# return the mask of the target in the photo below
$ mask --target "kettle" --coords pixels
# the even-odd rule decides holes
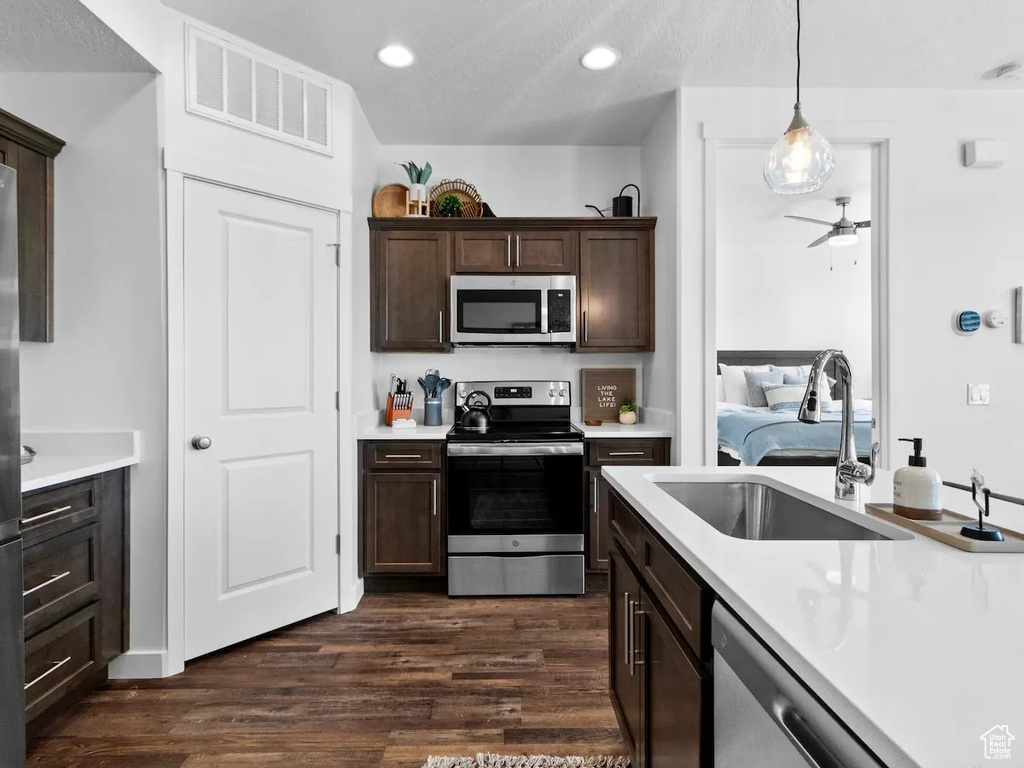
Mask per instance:
[[[466,397],[463,404],[463,412],[460,422],[463,428],[471,431],[484,432],[488,430],[490,422],[490,411],[492,403],[490,396],[485,392],[477,390],[469,393]],[[476,402],[472,402],[474,397],[478,398]],[[480,397],[487,403],[480,402]]]

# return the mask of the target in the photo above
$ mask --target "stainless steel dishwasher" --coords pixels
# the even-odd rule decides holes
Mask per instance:
[[[714,652],[714,768],[804,768],[809,765],[815,768],[884,768],[883,764],[779,661],[763,643],[719,601],[712,610],[712,638]]]

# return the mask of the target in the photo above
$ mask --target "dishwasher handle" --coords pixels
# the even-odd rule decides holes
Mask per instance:
[[[884,768],[883,764],[846,727],[753,633],[720,602],[715,602],[712,611],[711,637],[716,657],[725,662],[808,764],[814,768]]]

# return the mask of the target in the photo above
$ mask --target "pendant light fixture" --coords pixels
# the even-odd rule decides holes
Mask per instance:
[[[797,18],[797,56],[796,99],[793,118],[785,134],[770,151],[763,168],[763,176],[770,189],[777,194],[784,195],[806,194],[821,189],[831,176],[835,168],[833,151],[829,142],[812,128],[802,114],[800,99],[801,57],[801,0],[796,0]]]

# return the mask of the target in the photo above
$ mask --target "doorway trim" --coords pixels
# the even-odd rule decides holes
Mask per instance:
[[[215,156],[167,148],[164,152],[164,167],[166,175],[167,319],[168,401],[167,424],[167,473],[166,650],[161,652],[160,664],[148,663],[145,669],[131,667],[135,677],[167,677],[183,672],[185,663],[184,569],[185,565],[184,509],[184,453],[186,449],[184,344],[185,324],[184,266],[185,262],[184,213],[185,181],[191,179],[335,213],[338,219],[337,242],[341,244],[341,267],[352,267],[350,258],[352,239],[352,196],[335,187],[310,185],[291,177],[226,162]],[[338,413],[339,532],[343,535],[354,527],[355,512],[354,495],[345,491],[347,468],[355,463],[354,426],[351,414],[342,408]],[[352,305],[352,281],[348,271],[337,269],[338,320],[338,387],[353,355],[350,325],[343,317],[344,308]],[[351,581],[348,575],[356,573],[356,552],[343,547],[339,557],[339,613],[354,609],[362,595],[362,580]]]
[[[889,342],[891,255],[897,249],[894,200],[899,199],[903,174],[901,131],[899,123],[888,121],[817,121],[816,126],[835,146],[864,145],[872,147],[872,223],[871,234],[872,268],[872,395],[874,399],[875,439],[881,443],[880,467],[888,467],[892,448],[890,409],[891,394]],[[717,421],[714,404],[717,355],[717,159],[719,150],[731,147],[765,146],[766,152],[779,136],[779,124],[756,121],[721,120],[704,122],[703,127],[704,153],[704,321],[704,466],[717,466]]]

